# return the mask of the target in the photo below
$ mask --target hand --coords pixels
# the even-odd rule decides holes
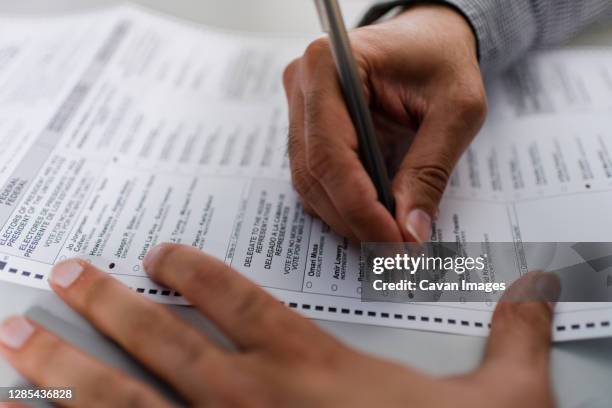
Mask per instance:
[[[504,295],[519,299],[526,293],[530,301],[500,302],[496,310],[483,362],[478,370],[466,375],[444,378],[434,378],[396,364],[365,355],[350,349],[286,307],[223,263],[190,247],[166,244],[156,248],[145,258],[145,269],[152,278],[161,284],[177,290],[226,334],[237,345],[237,351],[227,351],[210,341],[205,335],[179,319],[163,306],[149,301],[84,261],[70,260],[56,265],[51,278],[53,290],[69,305],[156,375],[170,385],[190,405],[271,407],[275,406],[330,407],[351,406],[418,407],[551,407],[553,402],[549,382],[549,356],[552,307],[544,301],[552,295],[511,289]],[[68,387],[74,389],[75,400],[60,403],[67,406],[162,407],[172,405],[153,388],[88,356],[32,321],[14,316],[0,326],[0,351],[16,369],[39,387]],[[545,274],[532,273],[521,279],[523,287],[537,288]]]
[[[486,97],[477,59],[476,39],[467,21],[456,11],[444,5],[418,5],[387,22],[358,29],[349,35],[375,123],[383,152],[393,175],[393,188],[396,201],[396,214],[391,215],[378,200],[376,191],[359,159],[356,135],[344,102],[327,38],[314,41],[307,49],[303,57],[290,64],[285,71],[284,83],[289,105],[289,153],[293,182],[306,210],[319,216],[337,232],[356,240],[377,242],[411,240],[428,241],[431,234],[431,225],[437,214],[439,202],[455,165],[482,125],[486,112]]]

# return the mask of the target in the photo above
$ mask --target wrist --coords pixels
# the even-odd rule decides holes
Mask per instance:
[[[464,13],[454,5],[443,1],[427,2],[414,1],[415,3],[404,8],[405,9],[394,18],[397,19],[413,19],[418,16],[435,22],[435,26],[439,27],[441,35],[451,39],[451,41],[458,41],[467,46],[473,56],[478,60],[479,58],[479,44],[477,35],[470,21]]]

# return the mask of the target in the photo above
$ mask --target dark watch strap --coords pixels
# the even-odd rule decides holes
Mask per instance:
[[[358,27],[370,25],[374,23],[385,15],[392,10],[398,7],[404,7],[409,6],[415,3],[413,0],[394,0],[392,1],[387,1],[375,4],[367,11],[359,22]]]

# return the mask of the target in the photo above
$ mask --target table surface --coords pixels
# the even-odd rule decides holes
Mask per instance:
[[[478,365],[486,339],[465,336],[435,333],[324,321],[317,321],[324,329],[357,348],[370,353],[405,363],[435,374],[450,374],[464,372]],[[254,31],[308,33],[318,35],[318,22],[311,0],[141,0],[135,2],[184,18],[214,26],[239,30]],[[156,382],[113,345],[97,333],[82,319],[69,309],[50,292],[38,290],[0,282],[0,319],[13,314],[24,313],[60,334],[71,342],[111,364],[151,382]],[[612,390],[609,386],[612,375],[612,338],[555,344],[552,354],[553,384],[560,407],[577,407],[608,406],[612,397]],[[17,2],[0,2],[0,13],[50,14],[67,11],[81,10],[117,3],[111,0],[21,0]],[[590,28],[573,41],[571,45],[612,45],[612,28],[609,23]],[[191,308],[172,307],[179,315],[218,338],[213,328]],[[344,0],[343,4],[346,20],[354,21],[370,2],[365,0]],[[22,380],[5,362],[0,360],[0,386],[10,386]]]

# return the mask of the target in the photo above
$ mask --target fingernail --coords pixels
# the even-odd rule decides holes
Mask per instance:
[[[416,239],[418,243],[428,242],[430,237],[431,230],[432,224],[431,217],[424,211],[420,209],[413,209],[409,214],[406,221],[406,228],[411,235]]]
[[[557,302],[560,296],[561,290],[561,284],[560,280],[558,276],[552,273],[540,273],[536,278],[534,284],[534,288],[536,293],[540,300],[548,302],[552,306]]]
[[[80,263],[75,260],[67,260],[69,261],[62,262],[56,265],[53,269],[51,276],[51,282],[63,288],[67,288],[73,284],[79,277],[83,273],[83,268]]]
[[[20,316],[14,316],[16,317],[11,317],[4,321],[0,326],[0,342],[6,346],[13,349],[18,349],[22,347],[35,331],[34,327],[28,322],[28,320]]]
[[[143,260],[143,266],[145,270],[145,271],[149,271],[154,264],[155,264],[161,253],[164,247],[164,244],[159,244],[155,246],[150,250],[148,252]]]

